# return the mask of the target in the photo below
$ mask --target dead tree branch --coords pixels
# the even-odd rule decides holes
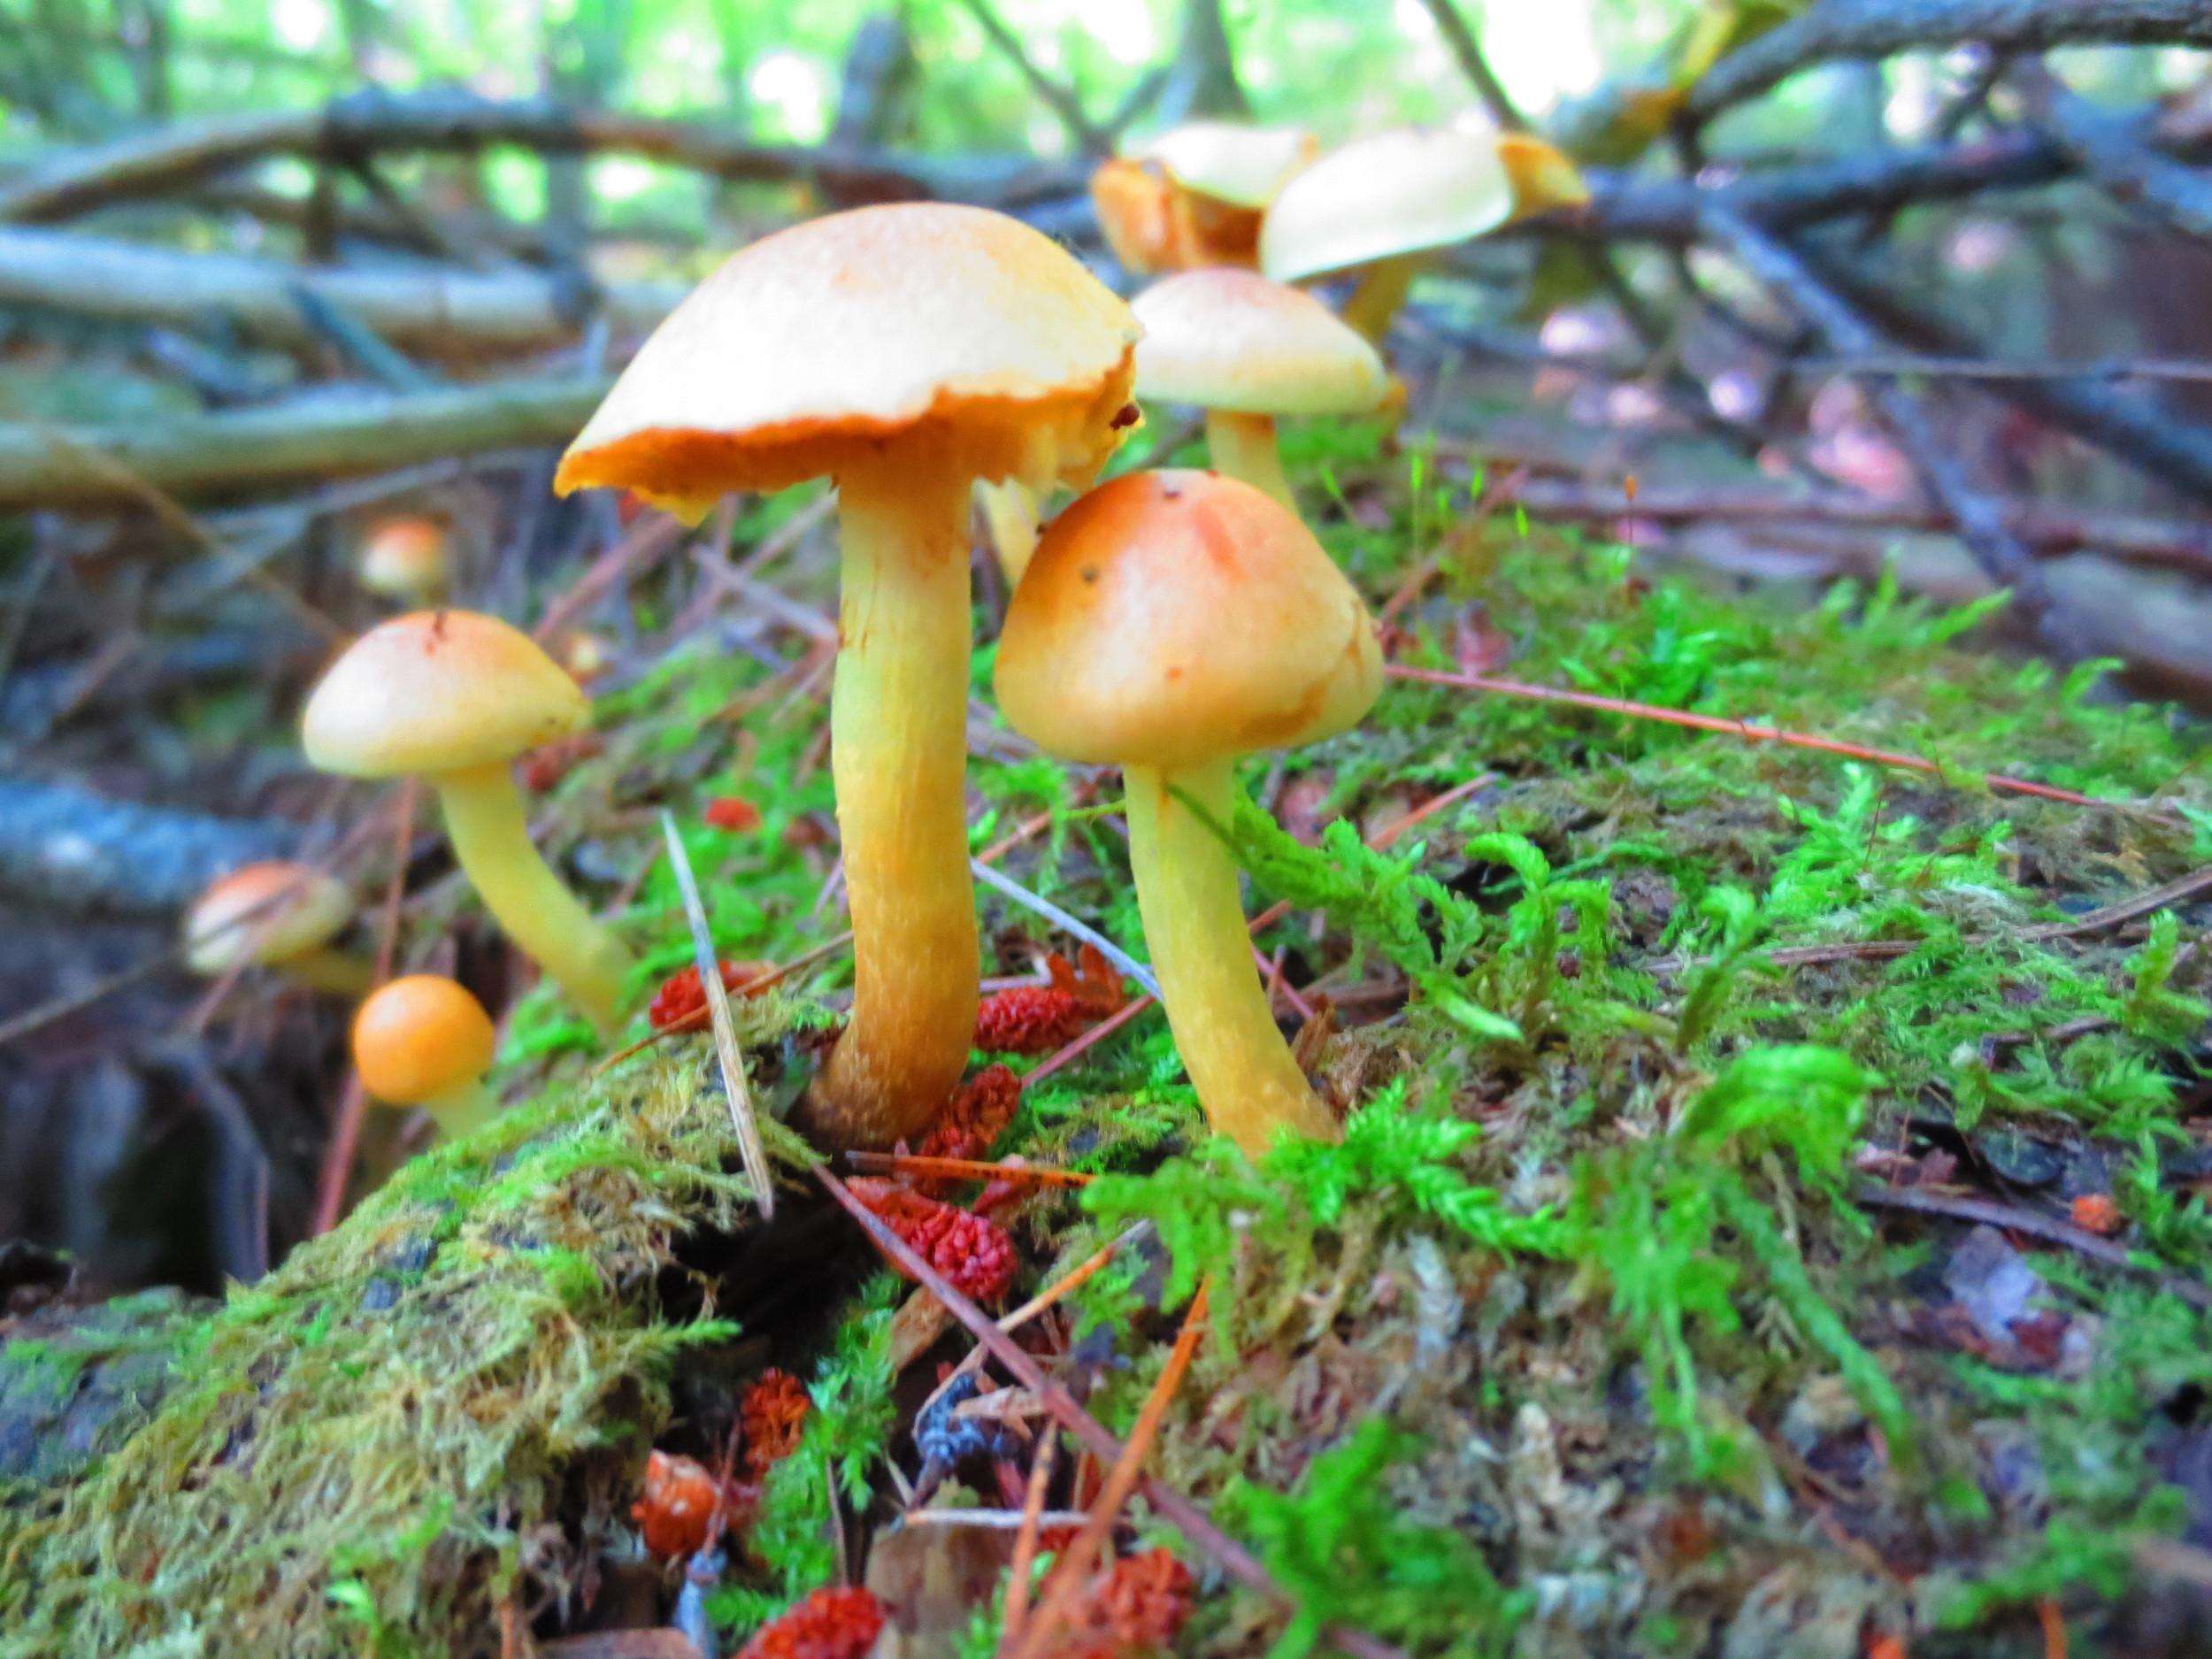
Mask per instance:
[[[1762,94],[1800,70],[1836,59],[1878,59],[1907,50],[1947,48],[1971,41],[2002,53],[2032,53],[2075,43],[2212,46],[2212,9],[2199,0],[1817,0],[1809,11],[1755,39],[1722,60],[1696,85],[1684,113],[1692,127],[1708,121],[1725,108]]]
[[[2038,125],[2052,134],[2096,183],[2116,199],[2143,207],[2193,236],[2212,236],[2212,178],[2159,154],[2149,145],[2147,119],[2101,110],[2070,91],[2038,59],[2015,65],[2010,77]]]
[[[611,383],[595,379],[516,381],[403,395],[320,396],[265,407],[123,427],[58,427],[32,423],[0,423],[0,510],[40,506],[114,506],[142,503],[150,488],[178,496],[227,493],[381,471],[453,455],[518,446],[564,443],[576,434]]]
[[[1007,58],[1041,102],[1050,108],[1085,156],[1102,157],[1111,153],[1111,142],[1090,120],[1074,90],[1052,79],[1036,65],[1018,36],[1005,25],[986,0],[963,0],[966,10],[1002,54]]]
[[[1513,131],[1527,131],[1530,124],[1519,111],[1489,64],[1472,28],[1452,0],[1422,0],[1425,7],[1464,74],[1494,121],[1502,128]]]
[[[1922,405],[1888,377],[1863,376],[1874,406],[1918,475],[1923,487],[1950,514],[1959,538],[1995,584],[2012,590],[2015,606],[2039,627],[2045,625],[2049,607],[2049,593],[2030,552],[2011,532],[1997,505],[1971,485],[1962,465],[1950,454]],[[1845,356],[1874,357],[1886,348],[1881,336],[1822,282],[1796,255],[1720,203],[1710,203],[1701,218],[1707,233],[1760,282],[1774,291],[1823,335],[1832,349]]]
[[[700,123],[442,94],[398,97],[379,93],[340,98],[324,109],[255,115],[172,127],[86,150],[70,151],[0,188],[0,221],[46,222],[74,217],[116,202],[164,194],[274,155],[325,159],[404,150],[470,153],[495,144],[513,144],[550,154],[626,153],[737,181],[809,181],[840,201],[942,198],[1008,207],[1080,190],[1087,169],[1019,157],[935,158],[828,147],[758,145],[733,130]]]
[[[294,855],[298,848],[297,832],[288,824],[227,819],[117,801],[72,786],[0,779],[0,887],[58,910],[143,915],[167,914],[193,902],[216,877],[251,862]]]
[[[0,227],[0,303],[35,305],[84,315],[157,323],[188,330],[219,314],[256,339],[287,346],[300,346],[319,337],[296,297],[303,289],[402,349],[449,359],[530,351],[574,340],[578,326],[556,280],[537,273],[398,269],[356,270],[300,267],[236,256],[173,252],[73,232]],[[657,324],[682,296],[676,285],[616,285],[600,291],[602,312],[618,332],[641,332]]]

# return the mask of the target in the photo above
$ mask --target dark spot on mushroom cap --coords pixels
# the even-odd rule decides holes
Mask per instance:
[[[1137,423],[1141,418],[1138,405],[1133,402],[1125,404],[1115,414],[1110,422],[1111,429],[1121,430]]]
[[[1085,565],[1080,572],[1081,580],[1087,584],[1094,584],[1099,580],[1100,571],[1096,565]]]

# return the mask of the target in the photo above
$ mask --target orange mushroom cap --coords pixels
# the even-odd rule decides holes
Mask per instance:
[[[727,259],[653,333],[561,462],[555,488],[623,487],[689,518],[732,489],[771,491],[879,457],[888,444],[937,445],[948,466],[988,480],[1017,476],[1040,488],[1087,483],[1119,443],[1117,419],[1129,400],[1137,326],[1127,308],[1057,243],[1006,215],[951,204],[907,203],[863,208],[805,222],[767,237]]]
[[[527,750],[589,727],[589,703],[572,679],[526,635],[498,618],[461,610],[416,612],[385,622],[358,639],[329,670],[311,695],[302,723],[307,758],[319,769],[356,778],[446,772],[509,761]]]
[[[326,872],[290,861],[267,861],[247,865],[213,882],[188,913],[184,931],[187,964],[197,973],[213,975],[249,964],[269,964],[325,943],[344,928],[355,911],[353,897],[342,882]]]
[[[352,1040],[355,1062],[365,1090],[378,1100],[403,1105],[422,1102],[480,1077],[491,1065],[495,1048],[495,1029],[482,1006],[470,992],[451,979],[434,975],[410,975],[388,982],[363,1002],[355,1020]]]
[[[1257,488],[1210,472],[1164,471],[1127,474],[1092,491],[1063,512],[1046,534],[1010,608],[996,665],[996,691],[1009,723],[1051,754],[1076,762],[1179,767],[1315,741],[1350,727],[1372,704],[1381,687],[1381,658],[1372,622],[1357,595],[1300,520]]]

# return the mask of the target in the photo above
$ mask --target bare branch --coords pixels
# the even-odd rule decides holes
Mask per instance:
[[[1835,58],[1877,59],[1906,50],[1947,48],[1973,41],[1999,52],[2035,52],[2072,43],[2157,44],[2212,47],[2212,9],[2199,0],[1818,0],[1807,12],[1754,40],[1717,64],[1694,88],[1685,113],[1689,123],[1703,123],[1731,104],[1758,96],[1801,69]]]
[[[449,455],[525,445],[562,444],[573,436],[610,388],[606,379],[523,381],[401,395],[319,396],[255,409],[118,427],[58,427],[27,422],[0,424],[0,507],[126,505],[142,503],[151,489],[180,495],[224,492],[380,471]]]
[[[2046,621],[2049,607],[2048,591],[2032,556],[2010,529],[1998,507],[1972,486],[1962,466],[1942,442],[1924,408],[1890,378],[1865,376],[1873,404],[1931,495],[1945,506],[1962,541],[1994,582],[2012,590],[2015,605],[2039,626]],[[1871,357],[1886,349],[1880,335],[1826,287],[1794,253],[1717,201],[1708,204],[1700,219],[1709,234],[1762,283],[1778,293],[1842,355]]]
[[[1099,157],[1111,153],[1111,145],[1104,134],[1092,124],[1075,93],[1044,73],[1033,61],[1018,36],[1000,19],[986,0],[963,0],[967,10],[1001,52],[1008,58],[1038,96],[1061,121],[1084,154]]]
[[[2037,124],[2051,134],[2101,188],[2120,200],[2140,205],[2193,236],[2212,236],[2212,178],[2158,154],[2147,142],[2147,119],[2101,110],[2071,92],[2038,59],[2016,65],[2010,75]]]
[[[1518,111],[1488,63],[1474,32],[1452,0],[1422,0],[1425,7],[1484,106],[1498,127],[1513,131],[1527,131],[1530,124]]]

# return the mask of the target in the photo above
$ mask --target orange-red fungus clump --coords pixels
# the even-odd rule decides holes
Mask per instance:
[[[1188,1570],[1169,1549],[1156,1548],[1114,1562],[1108,1571],[1091,1581],[1072,1615],[1069,1630],[1050,1647],[1055,1659],[1110,1659],[1133,1653],[1165,1650],[1194,1609],[1194,1580]]]
[[[703,818],[707,825],[725,831],[741,832],[757,828],[764,820],[760,810],[749,802],[735,795],[710,798],[703,808]]]
[[[658,989],[648,1008],[649,1022],[652,1031],[661,1032],[705,1010],[706,1003],[697,967],[688,966],[670,976]],[[767,962],[723,960],[718,964],[725,990],[733,995],[747,994],[747,987],[773,971],[774,964]]]
[[[884,1623],[884,1610],[875,1596],[864,1587],[818,1589],[759,1629],[741,1651],[739,1659],[861,1659],[873,1645]]]
[[[957,1088],[915,1150],[917,1156],[968,1160],[983,1159],[1011,1120],[1019,1103],[1020,1079],[1003,1064],[993,1064]]]
[[[996,1302],[1011,1287],[1017,1263],[1011,1239],[991,1220],[925,1195],[909,1187],[878,1179],[855,1179],[849,1183],[850,1191],[964,1295],[976,1302]]]
[[[630,1510],[633,1520],[638,1523],[648,1550],[659,1558],[688,1557],[706,1547],[712,1538],[717,1512],[733,1508],[733,1498],[710,1470],[692,1458],[655,1451],[649,1455],[645,1491]]]
[[[532,793],[545,793],[556,787],[578,764],[603,751],[603,741],[595,733],[586,733],[554,740],[527,752],[521,760],[520,775],[523,787]]]
[[[1088,1025],[1119,1010],[1124,1000],[1120,979],[1094,945],[1081,945],[1079,971],[1055,953],[1046,962],[1052,983],[1048,986],[1012,987],[987,996],[979,1007],[974,1041],[977,1048],[987,1052],[1037,1056],[1048,1054],[1074,1040]]]
[[[811,1401],[805,1388],[795,1378],[776,1369],[767,1370],[746,1394],[740,1410],[748,1477],[755,1485],[764,1481],[771,1467],[797,1449]]]

